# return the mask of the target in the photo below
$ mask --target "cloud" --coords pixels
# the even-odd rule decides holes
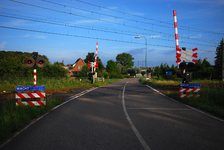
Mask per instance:
[[[22,36],[25,37],[29,37],[40,38],[44,39],[47,38],[47,37],[43,35],[39,35],[35,34],[33,35],[30,34]]]
[[[0,50],[3,50],[4,49],[7,42],[5,41],[3,41],[0,45]]]
[[[200,34],[198,34],[194,36],[189,37],[191,38],[201,38],[202,36],[202,34],[198,33]]]
[[[145,53],[145,48],[141,48],[137,49],[133,49],[128,51],[128,53],[135,55],[136,54],[143,54],[144,51]]]
[[[18,26],[31,25],[26,22],[28,21],[22,20],[17,20],[19,19],[11,21],[3,23],[2,24],[2,25],[7,26],[14,26],[18,27]]]

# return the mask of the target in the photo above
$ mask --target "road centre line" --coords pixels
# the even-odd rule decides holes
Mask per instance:
[[[140,134],[139,132],[136,128],[131,120],[131,119],[128,114],[126,109],[124,97],[125,88],[127,84],[129,81],[124,85],[122,96],[122,102],[123,110],[125,114],[126,118],[128,121],[132,129],[140,142],[142,146],[143,146],[145,150],[151,150],[148,145]]]
[[[192,109],[188,109],[178,108],[125,108],[127,109],[131,109],[142,110],[140,109],[145,110],[145,109],[150,110],[169,110],[174,111],[172,110],[183,111],[190,111],[188,110],[192,111]]]
[[[175,102],[185,106],[191,109],[200,113],[208,116],[219,121],[224,122],[224,120],[209,114],[205,112],[192,107],[185,104],[183,104],[167,96],[163,94],[159,91],[155,89],[148,85],[145,85],[148,87],[161,95]]]

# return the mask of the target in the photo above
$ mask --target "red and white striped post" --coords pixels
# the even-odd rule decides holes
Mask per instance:
[[[36,69],[34,69],[34,86],[36,86]]]
[[[151,82],[151,73],[149,73],[149,82]]]
[[[95,60],[94,73],[96,70],[96,65],[97,61],[96,63],[97,59],[97,55],[98,47],[98,41],[96,44],[96,51],[95,56]]]
[[[34,66],[34,86],[36,86],[36,68]],[[35,90],[34,92],[36,92]]]
[[[177,51],[178,55],[181,50],[179,47],[178,35],[177,22],[176,10],[173,11],[174,21],[175,35],[176,49],[176,53]],[[177,57],[177,62],[178,60],[179,62],[179,59],[181,58]],[[179,64],[181,63],[178,62],[178,69],[179,69]]]

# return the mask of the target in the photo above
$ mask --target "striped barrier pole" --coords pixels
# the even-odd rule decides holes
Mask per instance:
[[[179,55],[179,53],[181,50],[179,47],[178,35],[177,22],[176,10],[173,10],[174,22],[175,36],[176,47],[176,51]],[[178,68],[179,70],[179,66],[181,59],[180,61],[180,57],[177,57],[177,61],[176,61],[178,64]]]
[[[34,67],[34,86],[36,86],[36,67]],[[34,92],[36,92],[35,90]]]
[[[36,86],[36,69],[34,69],[34,86]]]
[[[96,51],[95,56],[95,60],[94,73],[96,70],[97,57],[98,45],[98,41],[96,44]]]
[[[151,82],[151,73],[149,73],[149,82]]]

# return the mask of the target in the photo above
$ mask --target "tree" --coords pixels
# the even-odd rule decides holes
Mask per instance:
[[[87,56],[86,54],[86,58],[84,60],[85,63],[88,64],[88,61],[93,62],[95,61],[95,57],[93,51],[91,54],[89,51]]]
[[[84,60],[85,63],[88,64],[88,61],[93,62],[95,62],[95,56],[93,52],[91,54],[89,51],[87,56],[86,54],[86,58]],[[98,57],[97,56],[98,66],[97,72],[102,72],[102,71],[104,68],[104,66],[100,58]]]
[[[121,74],[127,74],[127,68],[119,63],[118,62],[117,66]]]
[[[89,72],[89,69],[87,64],[83,65],[81,70],[78,74],[79,77],[87,77],[87,75],[88,77],[87,72]]]
[[[199,78],[202,79],[210,77],[212,72],[214,72],[214,69],[211,65],[207,60],[207,58],[202,59],[204,60],[199,59],[197,63],[195,65],[195,69],[193,71],[193,75],[192,73],[193,78],[197,78],[195,79]]]
[[[224,42],[224,39],[222,39],[219,46],[216,48],[216,52],[215,63],[215,71],[218,77],[221,78],[222,76],[222,62],[224,58],[223,57]]]
[[[112,61],[114,60],[109,60],[107,63],[106,69],[107,67],[106,71],[107,69],[107,72],[111,74],[112,72],[117,73],[117,69],[116,62]]]
[[[24,59],[27,57],[33,57],[32,54],[33,53],[21,52],[14,52],[10,51],[6,52],[4,51],[0,51],[0,78],[4,79],[5,78],[7,79],[11,77],[11,78],[20,77],[29,77],[33,76],[33,67],[29,68],[24,66]],[[42,68],[37,67],[38,77],[66,77],[68,73],[68,71],[58,65],[58,62],[57,62],[53,65],[52,66],[45,55],[41,56],[42,55],[38,55],[38,57],[44,57],[46,61],[46,66]]]
[[[58,66],[64,66],[64,63],[60,62],[57,61],[56,63],[55,61],[53,65]]]
[[[127,68],[132,68],[133,65],[134,67],[134,62],[131,60],[135,60],[134,59],[131,54],[125,53],[121,53],[123,54],[118,54],[116,58],[116,62],[121,64],[121,65],[126,67]]]

